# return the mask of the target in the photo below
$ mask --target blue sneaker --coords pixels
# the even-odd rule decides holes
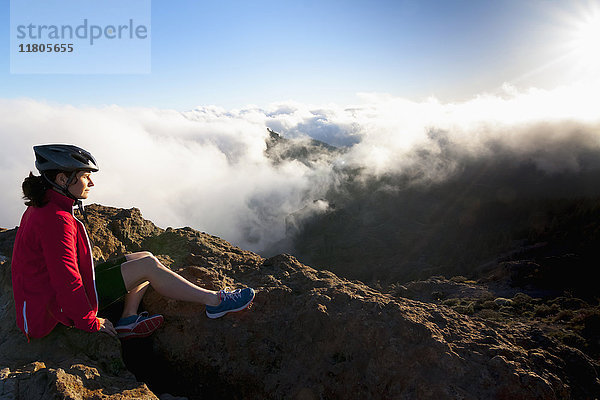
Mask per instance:
[[[238,289],[232,292],[222,290],[218,292],[219,298],[222,302],[217,306],[206,306],[206,313],[209,318],[219,318],[227,313],[240,311],[247,308],[252,302],[255,296],[255,291],[251,288],[245,288],[243,289]]]
[[[123,340],[126,339],[147,337],[162,325],[164,319],[162,315],[157,314],[150,316],[146,310],[138,315],[134,315],[129,317],[120,319],[115,326],[115,330],[117,331],[119,338]]]

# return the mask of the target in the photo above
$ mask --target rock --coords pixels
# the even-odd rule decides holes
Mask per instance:
[[[93,204],[86,207],[89,223],[87,227],[88,233],[94,244],[94,258],[103,260],[122,255],[127,252],[130,252],[142,250],[141,245],[144,239],[160,234],[162,230],[149,221],[142,218],[140,210],[136,208],[126,209],[121,209]]]
[[[476,299],[488,299],[493,298],[493,294],[485,288],[478,285],[465,282],[456,282],[452,280],[448,280],[441,276],[434,276],[425,280],[417,281],[412,281],[399,286],[394,291],[397,296],[403,297],[426,302],[432,302],[444,299],[461,298],[466,297]]]
[[[532,364],[527,350],[514,344],[512,338],[492,329],[480,322],[455,313],[444,307],[384,295],[362,284],[344,280],[327,271],[318,271],[301,264],[293,256],[281,255],[267,260],[227,245],[220,239],[197,233],[174,230],[170,234],[180,236],[177,248],[193,249],[203,255],[189,258],[182,263],[198,260],[199,266],[181,266],[177,270],[188,279],[208,288],[233,287],[251,285],[258,291],[253,308],[249,311],[214,320],[205,319],[202,308],[195,305],[169,301],[151,292],[144,301],[151,311],[164,313],[167,323],[155,336],[152,345],[158,361],[154,364],[166,366],[156,378],[176,382],[175,386],[184,387],[187,395],[196,396],[202,393],[215,397],[227,394],[248,398],[543,398],[570,398],[578,389],[569,387],[567,379],[554,364]],[[587,374],[588,390],[598,392],[598,380]],[[537,356],[545,360],[551,355],[540,349]],[[592,368],[593,363],[588,359],[584,364]]]
[[[8,262],[0,262],[0,399],[51,399],[55,398],[76,399],[157,399],[144,383],[138,382],[132,373],[126,369],[121,354],[121,346],[118,340],[102,333],[89,333],[60,325],[47,336],[41,339],[31,339],[30,343],[17,327],[15,321],[15,313],[10,280],[10,266]]]
[[[514,303],[513,302],[511,299],[501,298],[503,297],[499,297],[495,299],[494,298],[494,303],[498,306],[510,306]]]
[[[238,248],[219,238],[187,228],[161,230],[142,218],[138,211],[89,206],[92,238],[104,256],[143,249],[151,251],[171,268],[193,282],[210,289],[252,286],[258,291],[252,309],[213,320],[206,318],[203,306],[166,299],[150,289],[144,299],[145,309],[165,315],[165,324],[152,337],[124,345],[123,350],[133,355],[127,365],[136,374],[137,379],[124,368],[118,342],[103,334],[91,334],[61,327],[43,340],[27,343],[15,327],[13,305],[2,306],[0,332],[0,393],[16,393],[20,396],[83,398],[157,398],[139,378],[165,399],[181,396],[192,398],[214,398],[218,396],[253,399],[286,398],[306,399],[331,398],[456,398],[469,399],[492,398],[546,399],[591,398],[600,397],[600,385],[597,375],[598,363],[579,351],[563,345],[531,327],[491,323],[459,314],[447,307],[383,293],[357,281],[349,281],[327,271],[318,271],[285,254],[267,259]],[[466,290],[470,295],[487,294],[471,284],[441,281],[424,285],[421,289],[436,297]],[[8,268],[6,260],[2,265],[2,305],[11,302]],[[10,231],[0,232],[0,248],[10,241]],[[26,388],[18,383],[27,380]]]

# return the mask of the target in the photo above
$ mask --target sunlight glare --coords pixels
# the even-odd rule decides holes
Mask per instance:
[[[583,59],[597,64],[600,59],[600,13],[594,13],[596,14],[591,16],[580,24],[574,36],[574,41],[575,51],[577,51]]]
[[[596,77],[600,75],[600,8],[593,8],[586,13],[580,20],[574,23],[569,44],[571,54],[569,58],[576,64],[574,66],[578,74],[592,75]]]

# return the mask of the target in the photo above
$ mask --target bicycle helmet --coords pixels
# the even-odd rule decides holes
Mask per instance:
[[[61,193],[74,200],[86,223],[88,223],[87,214],[83,206],[82,201],[69,192],[68,187],[75,181],[78,171],[82,171],[97,172],[99,169],[93,156],[85,150],[76,146],[61,144],[36,145],[33,148],[36,160],[34,164],[48,184],[57,189]],[[70,173],[65,186],[60,186],[48,177],[44,172],[53,170]]]
[[[35,164],[36,168],[42,173],[49,170],[58,170],[68,172],[73,172],[83,170],[94,172],[99,170],[95,159],[90,153],[83,149],[73,145],[57,144],[49,144],[47,145],[39,145],[33,147],[36,159]]]

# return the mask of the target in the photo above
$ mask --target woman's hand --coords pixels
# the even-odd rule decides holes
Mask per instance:
[[[114,337],[117,337],[117,333],[111,322],[107,319],[98,317],[97,319],[98,319],[100,323],[100,327],[99,332],[104,332]]]

